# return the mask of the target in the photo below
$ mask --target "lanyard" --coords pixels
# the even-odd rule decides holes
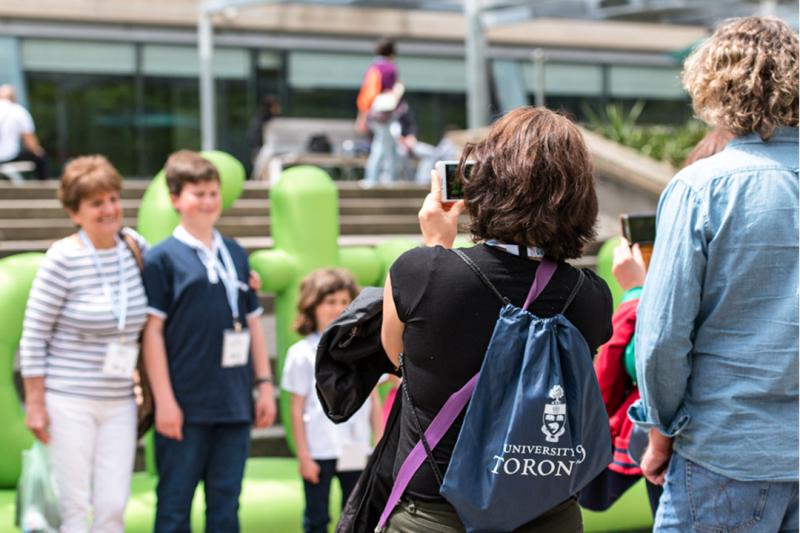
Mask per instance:
[[[83,244],[90,252],[92,259],[100,277],[104,294],[110,300],[112,312],[117,321],[117,329],[120,333],[124,331],[126,321],[128,302],[127,284],[125,278],[123,253],[119,244],[119,240],[115,235],[115,246],[117,254],[118,268],[118,300],[114,299],[112,288],[101,266],[96,249],[84,230],[80,230],[78,234]]]
[[[496,240],[492,239],[484,242],[487,245],[499,249],[511,254],[519,256],[523,258],[534,260],[541,260],[545,255],[543,250],[538,247],[527,247],[519,245],[503,243]]]
[[[195,250],[200,260],[206,268],[209,282],[214,285],[221,280],[224,286],[227,298],[232,314],[235,329],[238,331],[242,328],[239,316],[239,308],[238,304],[239,290],[248,288],[239,279],[233,260],[220,234],[215,230],[213,234],[211,251],[201,241],[193,236],[182,226],[178,226],[174,233],[175,237]],[[221,256],[222,262],[217,256],[217,252]]]

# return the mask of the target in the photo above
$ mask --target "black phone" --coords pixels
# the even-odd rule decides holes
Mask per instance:
[[[622,233],[625,238],[631,245],[636,243],[643,244],[650,244],[654,243],[656,230],[656,217],[655,213],[636,213],[632,214],[622,214],[620,218],[622,227]]]
[[[459,161],[439,161],[434,165],[442,181],[442,194],[441,198],[442,202],[454,202],[464,198],[463,194],[462,183],[457,174],[458,170]],[[469,160],[464,163],[463,173],[465,177],[469,177],[471,171],[474,165],[474,161]]]

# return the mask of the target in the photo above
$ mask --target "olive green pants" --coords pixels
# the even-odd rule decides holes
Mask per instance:
[[[419,533],[423,532],[440,533],[465,533],[464,528],[453,507],[447,502],[435,502],[411,499],[405,496],[391,515],[386,527],[386,533]],[[580,507],[575,499],[570,499],[555,507],[535,520],[516,529],[512,533],[583,533],[583,528]]]

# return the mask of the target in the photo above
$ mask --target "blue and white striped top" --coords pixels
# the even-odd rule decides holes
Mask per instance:
[[[24,378],[45,377],[45,391],[61,394],[102,400],[133,398],[132,379],[108,376],[102,372],[108,342],[121,340],[111,302],[104,294],[101,279],[90,252],[74,235],[53,243],[36,274],[27,304],[20,347],[21,372]],[[147,301],[138,265],[123,240],[116,245],[123,248],[123,266],[128,293],[127,318],[122,336],[125,343],[136,343],[146,320]],[[115,248],[97,250],[99,263],[116,299],[119,289],[118,255]],[[134,237],[143,251],[148,247],[143,238],[131,229],[125,227],[124,232]]]

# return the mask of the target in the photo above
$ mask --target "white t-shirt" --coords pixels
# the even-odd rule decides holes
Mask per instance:
[[[33,119],[30,114],[25,108],[18,104],[4,99],[0,99],[0,162],[14,159],[20,152],[21,135],[35,132]]]
[[[317,346],[320,338],[319,334],[310,334],[289,348],[281,377],[281,387],[288,392],[305,397],[303,418],[309,450],[311,457],[318,460],[336,459],[340,456],[342,444],[346,442],[358,442],[370,445],[370,402],[368,401],[345,423],[335,424],[327,418],[315,390],[315,374],[314,370]]]

